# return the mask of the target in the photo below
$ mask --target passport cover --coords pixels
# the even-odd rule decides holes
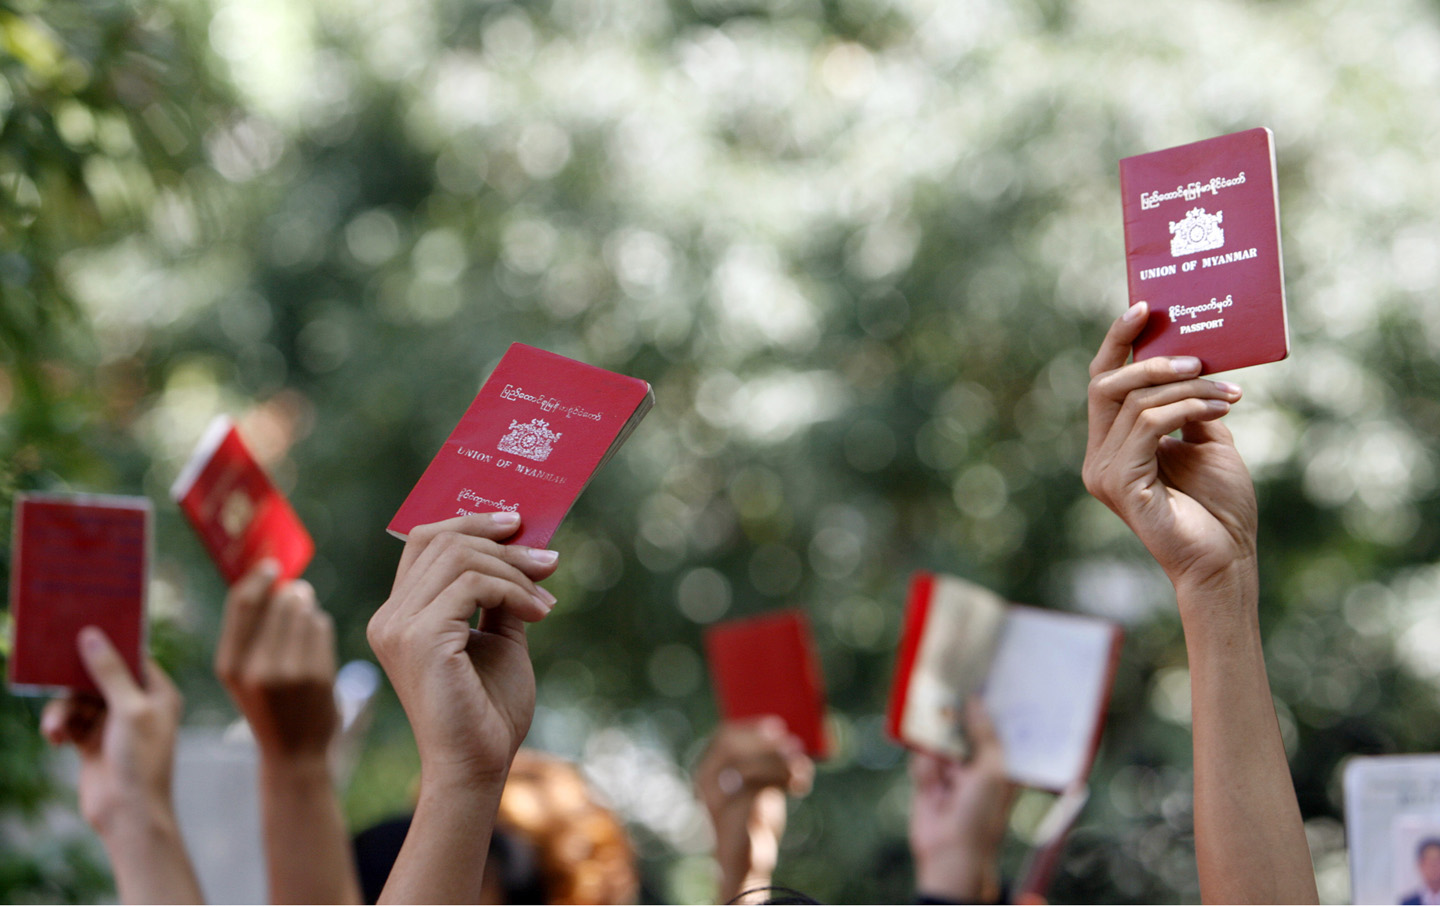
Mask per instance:
[[[1288,355],[1288,330],[1279,232],[1273,136],[1269,129],[1257,128],[1120,160],[1119,165],[1130,303],[1149,302],[1149,321],[1133,347],[1136,362],[1154,356],[1194,355],[1202,361],[1202,375],[1283,359]]]
[[[191,458],[171,489],[171,495],[197,533],[228,585],[234,583],[262,559],[273,556],[281,565],[280,580],[288,580],[300,576],[314,555],[314,543],[295,511],[253,458],[230,418],[221,414],[213,420]]]
[[[1098,618],[1006,603],[989,590],[950,576],[919,572],[912,579],[887,717],[887,733],[902,745],[953,759],[965,759],[969,748],[961,729],[965,700],[976,691],[982,696],[1003,745],[1007,774],[1016,784],[1060,792],[1085,779],[1099,745],[1123,636],[1120,626]]]
[[[152,507],[145,497],[20,493],[15,497],[10,592],[14,635],[9,666],[9,682],[15,693],[42,693],[56,689],[97,692],[76,650],[78,633],[86,626],[98,626],[116,647],[137,679],[143,678],[141,666],[151,550]]]
[[[654,402],[650,384],[520,343],[513,343],[387,527],[392,534],[405,539],[414,527],[471,513],[520,512],[523,522],[519,535],[507,541],[543,549],[593,475],[628,436]]]
[[[808,622],[802,612],[790,610],[717,624],[707,630],[704,639],[709,668],[721,714],[728,721],[772,715],[782,718],[790,732],[802,740],[807,753],[816,758],[827,757],[829,750],[824,723],[826,707],[821,672]]]

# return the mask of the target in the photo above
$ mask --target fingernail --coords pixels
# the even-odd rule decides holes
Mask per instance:
[[[1121,319],[1127,323],[1132,323],[1141,317],[1144,313],[1148,304],[1144,301],[1133,304],[1124,314]]]
[[[547,613],[553,608],[557,601],[554,595],[547,590],[541,587],[537,587],[537,590],[534,596],[535,600],[545,609]]]
[[[102,631],[93,626],[86,626],[79,632],[79,643],[83,650],[90,654],[97,654],[103,651],[105,646],[105,639]]]
[[[504,526],[517,525],[520,521],[520,514],[513,512],[501,511],[489,515],[493,522],[499,525]]]
[[[531,559],[539,564],[547,566],[556,563],[559,555],[558,551],[546,549],[532,549],[528,552]]]
[[[1242,394],[1242,389],[1237,385],[1229,382],[1221,381],[1215,381],[1214,383],[1219,390],[1229,395],[1236,396]]]
[[[1187,374],[1197,372],[1201,369],[1201,363],[1198,358],[1189,356],[1180,356],[1170,358],[1170,363],[1172,368],[1176,374]]]
[[[1228,412],[1230,405],[1227,401],[1210,399],[1206,401],[1207,406],[1213,410],[1221,412]]]

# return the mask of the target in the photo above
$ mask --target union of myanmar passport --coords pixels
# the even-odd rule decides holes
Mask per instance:
[[[519,534],[506,542],[543,548],[598,468],[620,447],[653,404],[654,396],[649,383],[519,343],[512,344],[386,529],[392,534],[405,539],[415,526],[473,513],[518,512],[523,520]]]
[[[88,625],[103,630],[137,679],[142,677],[146,605],[150,576],[153,514],[148,498],[111,495],[21,493],[15,496],[10,585],[10,602],[14,635],[8,666],[11,691],[28,695],[63,689],[94,692],[98,689],[83,664],[77,648],[78,633]]]
[[[1130,304],[1146,300],[1151,311],[1147,324],[1134,346],[1135,361],[1157,356],[1193,355],[1200,359],[1204,375],[1279,360],[1288,356],[1288,328],[1280,244],[1273,135],[1269,129],[1257,128],[1123,159],[1119,163]]]

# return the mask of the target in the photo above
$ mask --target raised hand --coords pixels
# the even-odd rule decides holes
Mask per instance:
[[[556,599],[535,583],[554,572],[558,553],[500,544],[520,528],[519,515],[500,513],[466,516],[414,528],[405,547],[390,597],[371,619],[367,635],[412,724],[421,760],[421,791],[414,822],[383,894],[384,900],[443,902],[477,899],[499,797],[514,756],[530,725],[535,705],[535,683],[525,635],[525,624],[545,618]]]
[[[1253,485],[1226,429],[1216,423],[1241,396],[1238,386],[1199,378],[1200,362],[1190,357],[1160,357],[1125,365],[1132,344],[1148,318],[1147,306],[1139,302],[1113,323],[1091,367],[1089,395],[1090,432],[1084,469],[1086,487],[1126,522],[1162,566],[1175,588],[1190,662],[1197,867],[1205,901],[1315,903],[1317,892],[1306,839],[1268,684],[1258,622],[1257,510]]]
[[[42,716],[42,733],[52,745],[73,744],[80,756],[79,798],[82,815],[100,837],[109,855],[120,899],[126,903],[199,903],[202,895],[179,833],[172,797],[173,762],[182,702],[176,687],[152,659],[145,662],[146,685],[142,689],[115,648],[98,628],[86,627],[76,640],[82,660],[100,694],[76,694],[47,704]]]
[[[239,580],[227,596],[221,637],[215,656],[215,672],[249,724],[262,754],[277,758],[324,757],[340,725],[334,698],[336,666],[333,623],[317,604],[313,588],[301,579],[275,587],[280,565],[267,559]]]
[[[909,828],[910,844],[916,867],[916,891],[923,896],[950,903],[998,903],[1001,895],[999,855],[1016,789],[1006,775],[1002,743],[979,697],[971,697],[966,706],[965,733],[973,748],[968,760],[963,763],[926,753],[912,753],[909,765],[912,788]]]
[[[1113,324],[1090,368],[1089,405],[1089,437],[1083,475],[1088,490],[1126,521],[1176,585],[1200,582],[1242,560],[1254,563],[1257,513],[1253,484],[1228,430],[1217,422],[1241,396],[1240,388],[1230,383],[1199,378],[1200,361],[1192,357],[1157,357],[1126,365],[1132,344],[1149,316],[1145,303],[1137,303]],[[1178,429],[1181,438],[1168,437]]]
[[[311,585],[298,579],[276,587],[279,564],[267,559],[239,580],[229,592],[215,662],[215,672],[250,725],[260,753],[260,789],[271,903],[359,903],[360,893],[342,812],[335,796],[328,750],[340,726],[333,692],[336,672],[333,625],[328,615],[318,607]]]
[[[779,844],[787,821],[787,795],[803,796],[810,791],[815,769],[799,738],[789,733],[782,719],[771,716],[756,720],[724,723],[713,737],[695,772],[695,786],[711,817],[716,839],[716,859],[721,875],[717,903],[726,903],[745,891],[769,886],[778,861]]]

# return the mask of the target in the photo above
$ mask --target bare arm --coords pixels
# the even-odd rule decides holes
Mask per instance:
[[[538,621],[549,613],[555,598],[534,583],[554,571],[556,553],[498,544],[519,529],[519,518],[512,514],[472,515],[414,529],[404,550],[391,596],[369,621],[368,637],[411,722],[421,760],[421,789],[415,816],[380,900],[386,903],[475,903],[480,897],[488,848],[500,797],[516,751],[527,733],[534,711],[535,683],[525,635],[525,621]],[[479,630],[469,624],[479,613]]]
[[[999,857],[1016,789],[1006,776],[1002,743],[979,697],[972,697],[966,704],[966,735],[975,744],[970,759],[963,763],[924,753],[913,753],[909,761],[912,789],[909,838],[916,869],[917,894],[959,904],[999,904],[1002,891]]]
[[[715,855],[719,876],[717,903],[727,903],[746,891],[770,887],[778,860],[779,846],[787,820],[787,794],[802,796],[810,791],[815,769],[800,740],[788,732],[782,719],[770,715],[755,721],[727,722],[717,731],[695,771],[695,786],[710,816],[716,840]]]
[[[1087,488],[1126,522],[1164,569],[1175,588],[1191,664],[1197,858],[1202,895],[1207,902],[1267,902],[1316,903],[1318,898],[1309,852],[1266,676],[1258,624],[1257,511],[1252,482],[1227,430],[1217,422],[1241,396],[1238,386],[1199,378],[1200,362],[1189,357],[1157,358],[1126,365],[1131,346],[1149,315],[1143,302],[1115,321],[1091,367],[1089,440],[1084,471]]]
[[[203,896],[179,832],[172,799],[173,757],[182,701],[175,686],[153,660],[146,663],[146,687],[140,687],[119,655],[101,631],[90,626],[81,632],[78,642],[82,660],[100,690],[100,696],[76,695],[47,704],[42,720],[43,733],[52,744],[73,743],[81,760],[79,795],[81,812],[102,840],[111,863],[119,896],[123,903],[202,903]]]
[[[260,752],[259,784],[270,897],[272,904],[360,904],[360,891],[343,815],[335,792],[327,753],[340,724],[332,693],[336,671],[332,621],[318,606],[309,583],[297,581],[274,587],[279,565],[266,561],[239,581],[227,596],[222,634],[216,653],[216,673],[251,726]]]
[[[1271,696],[1255,614],[1258,591],[1254,571],[1247,564],[1244,578],[1232,584],[1218,580],[1204,589],[1178,590],[1190,658],[1195,786],[1195,834],[1201,889],[1206,902],[1253,903],[1317,903],[1318,899],[1311,859]],[[1249,615],[1232,621],[1216,621],[1211,615],[1239,605]]]

